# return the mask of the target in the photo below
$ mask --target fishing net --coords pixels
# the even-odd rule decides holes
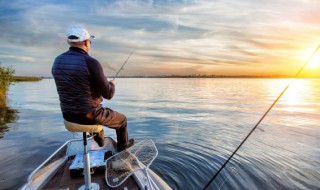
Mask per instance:
[[[111,187],[117,187],[119,186],[136,171],[139,170],[148,168],[156,157],[158,153],[158,151],[153,141],[151,140],[146,140],[140,142],[129,148],[107,159],[106,164],[106,174],[105,176],[107,184]]]

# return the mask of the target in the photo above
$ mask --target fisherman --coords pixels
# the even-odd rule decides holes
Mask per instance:
[[[70,122],[86,125],[91,125],[100,124],[116,130],[117,140],[117,151],[119,152],[133,145],[134,143],[134,139],[128,140],[127,124],[127,120],[125,115],[109,108],[102,107],[102,102],[103,98],[110,100],[114,96],[116,81],[114,80],[108,81],[104,74],[101,64],[95,59],[89,55],[89,53],[91,46],[91,40],[95,37],[90,35],[87,30],[78,26],[72,26],[67,33],[67,41],[70,46],[68,51],[58,56],[53,63],[52,72],[56,85],[59,96],[61,109],[64,119]],[[98,133],[94,133],[94,139],[100,147],[104,146],[104,131],[103,129]]]

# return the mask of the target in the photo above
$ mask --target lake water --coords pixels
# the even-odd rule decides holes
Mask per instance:
[[[173,189],[190,190],[202,189],[241,142],[284,88],[289,81],[285,79],[164,79],[138,78],[136,79],[118,79],[116,94],[112,101],[104,101],[104,105],[126,114],[128,119],[129,129],[129,136],[134,138],[138,141],[151,138],[155,143],[159,151],[159,155],[153,163],[151,169],[164,179]],[[320,80],[316,79],[312,80],[293,80],[291,86],[265,119],[244,144],[224,170],[211,184],[208,189],[320,189]],[[18,119],[13,123],[8,124],[8,129],[0,140],[0,189],[16,189],[26,182],[27,176],[62,144],[74,136],[65,130],[53,79],[45,79],[38,82],[23,82],[12,85],[8,93],[8,106],[18,111]],[[107,128],[106,135],[116,137],[115,132]]]

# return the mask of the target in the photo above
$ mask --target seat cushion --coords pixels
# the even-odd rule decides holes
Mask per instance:
[[[65,127],[68,131],[75,132],[91,132],[89,133],[96,132],[100,132],[103,128],[103,126],[101,125],[95,124],[97,125],[84,125],[71,122],[64,120]]]

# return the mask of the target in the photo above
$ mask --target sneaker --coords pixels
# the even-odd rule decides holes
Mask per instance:
[[[128,142],[127,146],[122,148],[118,147],[117,148],[117,152],[120,152],[127,149],[131,147],[135,144],[135,140],[134,139],[130,139]]]
[[[94,135],[94,137],[93,137],[95,141],[96,141],[99,146],[99,147],[103,147],[104,145],[104,130],[102,129],[101,131],[97,133],[93,133]]]

